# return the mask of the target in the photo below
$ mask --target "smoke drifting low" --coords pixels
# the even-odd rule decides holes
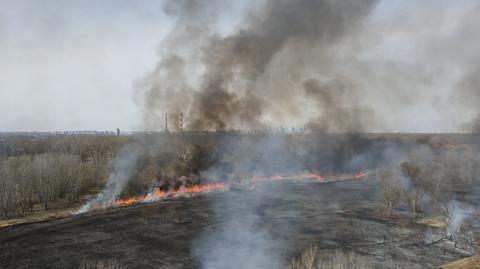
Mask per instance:
[[[261,205],[265,190],[257,190],[253,193],[226,193],[224,196],[218,197],[213,206],[217,216],[221,219],[221,223],[207,230],[194,241],[192,248],[193,255],[202,263],[202,268],[207,269],[229,268],[234,269],[269,268],[284,268],[281,250],[283,242],[275,238],[270,230],[265,227],[261,217],[258,213]]]
[[[78,213],[83,213],[90,210],[96,206],[100,206],[104,204],[110,204],[117,199],[131,179],[135,170],[137,164],[136,163],[139,157],[140,151],[136,144],[128,144],[119,152],[113,165],[113,170],[109,176],[103,191],[97,194],[95,198],[89,201],[80,209]]]

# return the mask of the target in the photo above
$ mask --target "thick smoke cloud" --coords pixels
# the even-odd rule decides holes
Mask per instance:
[[[334,81],[321,84],[318,80],[311,79],[304,82],[304,87],[306,96],[312,98],[316,103],[319,108],[321,108],[321,112],[318,117],[313,119],[307,126],[310,130],[325,132],[353,132],[364,131],[364,125],[373,119],[373,113],[370,109],[356,105],[354,100],[355,94],[347,83],[342,81]]]
[[[301,100],[310,98],[317,93],[310,90],[303,92],[302,86],[318,76],[306,77],[282,78],[276,83],[286,83],[293,84],[292,88],[270,88],[277,85],[265,85],[265,79],[276,75],[274,65],[280,64],[292,70],[303,70],[309,66],[297,60],[296,54],[298,49],[317,50],[322,54],[346,37],[355,34],[362,27],[363,21],[372,10],[376,2],[371,0],[355,1],[324,1],[304,0],[297,2],[283,1],[267,1],[257,5],[257,10],[249,10],[248,21],[232,32],[224,35],[215,32],[208,23],[212,10],[222,9],[218,3],[201,4],[196,1],[182,1],[166,5],[169,11],[173,10],[177,18],[177,26],[163,45],[162,60],[155,71],[143,81],[140,87],[145,98],[145,126],[154,127],[166,110],[176,114],[184,111],[187,128],[192,130],[207,129],[264,128],[271,118],[276,121],[284,120],[271,113],[272,107],[282,103],[286,109],[302,105]],[[359,124],[368,121],[363,119],[347,120],[344,112],[335,127],[335,131],[360,130]],[[329,83],[330,96],[336,99],[338,94],[350,94],[334,83]],[[317,102],[318,110],[329,115],[321,117],[333,122],[336,115],[327,111],[331,104],[320,109],[324,102]],[[298,98],[293,99],[272,103],[280,97],[289,94]],[[362,117],[362,113],[354,115],[358,118]],[[314,65],[329,65],[320,62]],[[318,120],[315,116],[308,120]]]

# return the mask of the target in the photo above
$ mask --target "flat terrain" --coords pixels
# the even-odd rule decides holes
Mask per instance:
[[[373,177],[356,180],[324,184],[314,183],[270,183],[262,185],[253,190],[233,190],[222,193],[214,193],[191,198],[182,198],[149,204],[92,212],[54,221],[13,226],[0,229],[0,268],[77,268],[83,261],[114,260],[128,268],[199,268],[202,254],[208,253],[219,241],[225,231],[225,223],[235,223],[249,225],[250,234],[256,235],[255,229],[267,235],[272,244],[268,245],[269,251],[277,253],[285,262],[315,242],[324,254],[338,250],[351,251],[368,257],[382,268],[434,268],[449,261],[472,255],[479,249],[463,247],[460,243],[456,247],[447,242],[428,244],[438,231],[424,225],[414,224],[405,216],[390,220],[382,218],[378,211],[378,183]],[[463,198],[478,208],[480,201],[480,191],[476,190]],[[473,221],[468,232],[475,238],[480,238],[480,223]]]

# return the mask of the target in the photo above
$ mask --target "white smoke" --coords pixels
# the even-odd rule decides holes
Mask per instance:
[[[280,250],[282,243],[274,238],[268,228],[264,227],[260,216],[257,214],[262,194],[258,189],[253,193],[228,193],[215,202],[215,207],[216,215],[223,221],[212,230],[204,232],[193,244],[193,254],[200,262],[203,269],[218,269],[222,268],[239,269],[266,268],[282,268],[282,254]]]
[[[456,239],[460,233],[461,228],[465,221],[470,218],[470,217],[474,211],[471,207],[465,204],[455,200],[449,202],[447,210],[450,214],[447,223],[447,236]]]
[[[212,205],[215,214],[219,221],[212,230],[208,228],[192,243],[193,254],[199,261],[204,269],[219,269],[223,268],[238,269],[267,268],[284,268],[284,263],[283,255],[286,248],[282,240],[274,236],[274,231],[262,220],[265,216],[261,214],[262,205],[270,203],[269,196],[273,194],[277,195],[280,189],[274,188],[269,184],[265,184],[247,192],[232,191],[216,197]],[[228,147],[235,150],[224,149],[221,155],[223,160],[228,160],[233,163],[232,173],[240,175],[246,172],[259,175],[268,171],[299,171],[303,168],[298,159],[289,158],[279,153],[280,149],[285,149],[288,145],[286,141],[277,136],[273,135],[265,137],[254,142],[246,138],[227,139]],[[253,156],[257,156],[261,151],[263,156],[270,156],[273,162],[269,165],[265,164],[257,168],[265,171],[257,171],[252,160]],[[212,175],[218,174],[221,168],[213,166],[205,173]]]
[[[136,163],[140,154],[139,149],[133,144],[128,144],[121,149],[116,158],[113,165],[113,170],[109,176],[106,184],[102,192],[98,193],[94,199],[88,201],[85,205],[81,207],[78,213],[84,213],[98,206],[112,203],[119,196],[126,185],[129,181],[136,167]]]

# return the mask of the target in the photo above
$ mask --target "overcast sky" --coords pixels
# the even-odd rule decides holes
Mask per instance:
[[[119,127],[123,129],[134,129],[139,116],[133,98],[132,83],[153,68],[157,60],[156,51],[161,39],[169,29],[171,23],[163,12],[159,1],[34,1],[0,0],[0,130],[104,130]]]
[[[158,49],[163,39],[172,29],[173,19],[163,12],[162,1],[144,0],[140,1],[116,0],[89,1],[19,0],[0,0],[0,131],[67,130],[111,130],[118,127],[124,130],[135,130],[140,126],[141,110],[135,96],[134,83],[153,70],[158,60]],[[460,79],[462,68],[476,51],[480,43],[476,32],[463,31],[458,27],[465,17],[471,16],[472,10],[479,5],[474,0],[454,1],[416,1],[384,0],[377,7],[371,18],[373,38],[377,32],[382,35],[371,49],[363,52],[361,58],[379,64],[378,58],[413,66],[423,61],[431,61],[433,73],[442,75],[436,82],[419,85],[419,89],[424,93],[415,105],[403,107],[392,107],[387,100],[377,108],[393,123],[377,130],[396,131],[446,131],[459,129],[459,117],[472,117],[475,112],[460,105],[450,106],[452,92]],[[228,29],[239,22],[234,17],[221,22]],[[475,30],[478,25],[475,19],[466,21]],[[371,81],[377,87],[385,80]],[[419,79],[413,70],[412,79]],[[394,81],[399,86],[401,81]]]

